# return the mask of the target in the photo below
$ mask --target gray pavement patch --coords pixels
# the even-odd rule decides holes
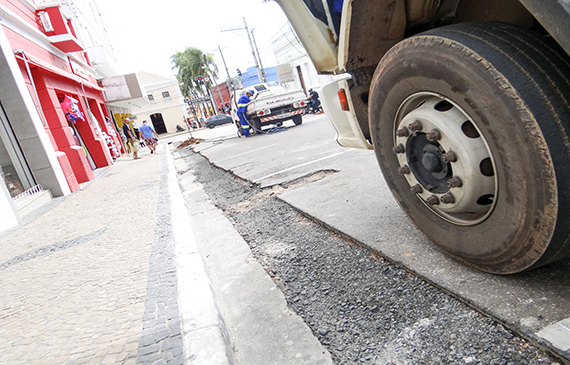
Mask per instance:
[[[570,351],[570,318],[568,318],[546,327],[537,333],[537,337],[538,336],[552,343],[555,347],[567,353]]]
[[[149,268],[144,316],[137,360],[138,364],[167,363],[166,359],[171,359],[168,363],[183,364],[182,347],[182,342],[180,326],[178,302],[178,289],[175,265],[170,206],[171,202],[168,190],[168,179],[167,154],[163,154],[159,193],[156,211],[156,222],[154,230],[154,235],[149,262]],[[145,184],[141,185],[144,191]]]
[[[105,226],[91,233],[68,240],[45,246],[39,248],[17,256],[7,261],[0,265],[0,270],[3,270],[17,264],[40,257],[71,248],[84,243],[88,242],[97,238],[104,234],[108,227],[105,224]]]
[[[296,170],[306,166],[314,164],[340,155],[344,153],[344,151],[342,151],[331,155],[329,155],[300,164],[288,167],[279,171],[270,173],[270,174],[260,177],[255,178],[256,183],[257,182],[268,179],[272,177],[283,175],[283,174],[292,170]]]

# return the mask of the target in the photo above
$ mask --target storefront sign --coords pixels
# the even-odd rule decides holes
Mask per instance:
[[[88,75],[84,67],[77,62],[70,58],[69,59],[70,65],[73,73],[85,79],[88,79]]]

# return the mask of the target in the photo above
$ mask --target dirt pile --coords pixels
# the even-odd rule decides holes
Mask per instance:
[[[190,138],[186,140],[181,143],[176,148],[177,150],[191,145],[198,144],[203,141],[204,141],[204,139],[191,137]]]

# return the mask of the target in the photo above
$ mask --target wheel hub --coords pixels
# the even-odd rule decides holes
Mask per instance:
[[[422,163],[428,172],[432,173],[439,173],[443,171],[444,167],[444,165],[441,159],[441,156],[439,156],[435,153],[430,151],[430,152],[425,153],[422,158]]]
[[[486,142],[468,115],[457,106],[446,99],[430,93],[421,93],[408,98],[401,106],[397,116],[394,138],[395,146],[404,147],[394,149],[400,166],[399,170],[403,175],[410,186],[410,190],[432,210],[442,218],[459,225],[472,225],[482,222],[493,210],[497,187],[493,160]]]

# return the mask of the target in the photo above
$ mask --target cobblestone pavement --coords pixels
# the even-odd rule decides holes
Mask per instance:
[[[0,364],[94,364],[183,363],[183,352],[170,222],[170,205],[167,184],[167,151],[163,147],[158,155],[150,155],[146,150],[141,153],[142,159],[121,158],[101,176],[72,195],[54,200],[40,213],[32,213],[16,228],[0,235],[0,275],[2,286],[0,293]]]

